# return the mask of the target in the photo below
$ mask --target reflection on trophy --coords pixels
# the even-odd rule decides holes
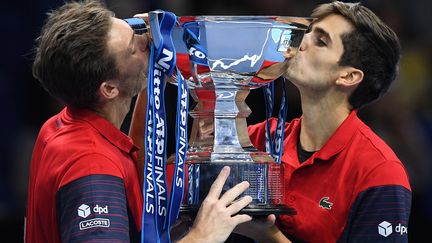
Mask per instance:
[[[282,203],[284,174],[282,166],[274,161],[268,153],[259,151],[252,145],[248,136],[246,119],[251,112],[245,101],[249,91],[267,84],[281,76],[286,69],[286,60],[295,54],[312,19],[295,17],[257,16],[201,16],[197,17],[180,17],[172,35],[177,53],[177,65],[182,75],[188,82],[191,95],[198,104],[189,113],[194,117],[187,156],[187,177],[186,196],[181,211],[192,212],[198,208],[222,167],[228,164],[231,168],[231,174],[226,184],[227,189],[246,179],[251,185],[245,193],[253,198],[252,203],[240,213],[250,214],[293,213],[293,209]]]

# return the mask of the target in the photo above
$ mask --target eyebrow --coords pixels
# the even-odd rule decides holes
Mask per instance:
[[[331,44],[332,40],[330,36],[329,33],[320,27],[315,27],[314,30],[315,31],[322,35],[324,35],[324,36]]]

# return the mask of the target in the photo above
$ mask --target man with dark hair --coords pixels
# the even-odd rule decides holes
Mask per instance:
[[[149,40],[148,36],[135,34],[132,29],[125,21],[113,17],[113,13],[100,3],[95,1],[70,2],[51,12],[38,40],[36,54],[33,66],[33,74],[50,94],[65,103],[66,107],[59,113],[48,120],[41,129],[34,148],[31,164],[28,192],[25,237],[25,242],[75,242],[90,241],[95,242],[118,241],[124,242],[139,241],[140,237],[143,200],[137,170],[137,148],[129,137],[120,131],[120,127],[130,108],[132,97],[138,94],[145,96],[149,52],[148,48]],[[251,220],[251,216],[236,214],[252,200],[249,196],[233,202],[248,186],[247,182],[240,183],[220,196],[224,182],[229,174],[229,168],[224,168],[211,189],[192,229],[181,241],[186,242],[223,242],[237,224]]]
[[[285,125],[284,152],[282,160],[286,175],[284,202],[297,210],[297,214],[293,216],[282,215],[277,218],[276,225],[273,225],[274,215],[270,215],[267,219],[270,223],[264,224],[256,222],[242,224],[236,229],[238,233],[249,236],[259,242],[287,242],[291,241],[310,242],[407,242],[408,223],[411,204],[411,190],[407,174],[402,163],[386,143],[358,118],[356,110],[384,95],[397,75],[400,53],[400,46],[396,34],[368,9],[358,3],[344,3],[336,1],[318,6],[313,12],[312,16],[317,18],[304,38],[297,54],[291,58],[287,58],[288,65],[285,75],[300,91],[303,116]],[[265,122],[249,127],[251,140],[257,148],[265,150]],[[276,120],[271,120],[273,132],[276,126]]]

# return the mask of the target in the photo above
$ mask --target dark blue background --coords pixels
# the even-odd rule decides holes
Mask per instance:
[[[432,162],[432,98],[431,66],[432,48],[432,28],[429,27],[432,22],[432,2],[427,0],[405,1],[399,0],[361,1],[374,11],[397,32],[401,40],[403,51],[400,76],[385,98],[362,110],[360,115],[395,151],[404,163],[408,171],[413,191],[413,205],[409,228],[410,242],[421,242],[419,238],[426,237],[432,220]],[[38,35],[47,11],[62,4],[61,0],[28,0],[26,1],[1,1],[0,6],[0,46],[1,50],[0,63],[0,126],[1,132],[0,151],[0,227],[3,239],[11,239],[7,242],[22,242],[27,182],[32,148],[39,129],[45,120],[60,110],[62,106],[45,92],[31,74],[34,40]],[[117,1],[111,0],[106,3],[120,18],[129,17],[138,12],[146,12],[157,8],[172,11],[178,15],[202,15],[206,14],[225,15],[281,15],[308,16],[316,4],[325,1],[263,0],[250,1],[242,0],[221,0],[217,1],[187,0],[161,1],[151,0],[145,1],[129,0]],[[264,119],[263,101],[260,90],[251,91],[247,101],[254,113],[247,119],[250,124]],[[289,99],[289,119],[300,115],[299,99],[297,91],[292,85],[288,85]],[[176,92],[169,86],[166,92]]]

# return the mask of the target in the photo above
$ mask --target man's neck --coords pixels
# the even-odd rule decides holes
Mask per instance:
[[[116,127],[120,129],[123,122],[126,116],[129,111],[131,102],[131,98],[127,99],[123,99],[121,100],[117,99],[110,102],[106,103],[102,106],[98,108],[97,108],[96,112],[110,122]]]
[[[300,140],[303,149],[307,151],[316,151],[320,150],[337,129],[348,116],[350,113],[347,103],[340,99],[328,100],[322,99],[318,100],[304,99],[302,98],[302,105],[303,115],[301,123]],[[330,98],[335,96],[326,96]]]

